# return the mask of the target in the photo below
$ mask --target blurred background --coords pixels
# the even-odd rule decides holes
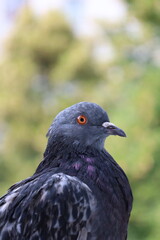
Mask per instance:
[[[134,202],[129,229],[129,240],[160,240],[160,122],[160,2],[156,0],[49,0],[42,1],[34,0],[0,0],[0,19],[1,23],[0,32],[0,193],[4,194],[9,186],[33,174],[36,167],[42,159],[47,140],[45,135],[55,115],[61,110],[79,101],[90,101],[99,104],[108,111],[111,121],[127,132],[128,139],[110,137],[106,142],[106,148],[125,171],[129,178],[134,193]]]

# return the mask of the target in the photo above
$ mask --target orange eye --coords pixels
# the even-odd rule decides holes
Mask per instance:
[[[77,117],[77,122],[82,125],[85,125],[87,122],[87,117],[83,115],[81,115]]]

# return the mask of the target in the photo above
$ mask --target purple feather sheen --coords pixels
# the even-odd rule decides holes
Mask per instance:
[[[96,170],[94,166],[90,165],[87,166],[87,171],[88,175],[94,179],[95,179],[97,174],[96,175]]]
[[[87,157],[86,159],[85,157],[86,162],[89,163],[94,163],[94,159],[92,158]]]
[[[72,165],[75,169],[76,170],[78,171],[81,167],[83,165],[79,162],[77,162]]]
[[[85,162],[90,163],[94,163],[94,158],[88,157],[86,157],[82,155],[82,159],[86,160],[85,161]]]

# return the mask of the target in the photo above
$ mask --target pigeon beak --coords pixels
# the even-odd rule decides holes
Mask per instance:
[[[117,135],[122,137],[126,137],[126,135],[124,131],[116,126],[112,123],[108,122],[105,122],[101,125],[108,131],[106,132],[110,135]]]

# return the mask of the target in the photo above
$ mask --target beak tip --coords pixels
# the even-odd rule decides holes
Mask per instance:
[[[118,135],[122,137],[127,137],[126,133],[122,130],[121,129],[121,133],[120,131]]]
[[[125,134],[121,137],[127,137],[127,135]]]

